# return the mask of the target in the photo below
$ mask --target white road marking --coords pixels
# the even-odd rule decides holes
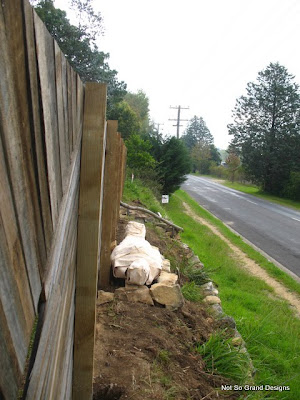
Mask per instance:
[[[243,199],[250,203],[257,205],[259,205],[255,202],[247,199]]]

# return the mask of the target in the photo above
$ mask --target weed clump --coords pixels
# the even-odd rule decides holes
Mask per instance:
[[[234,382],[240,384],[244,383],[249,373],[249,357],[240,346],[234,346],[232,342],[232,337],[228,338],[225,331],[218,331],[210,336],[209,340],[205,343],[197,346],[196,351],[200,354],[205,362],[207,371],[215,375],[221,375],[230,379]]]

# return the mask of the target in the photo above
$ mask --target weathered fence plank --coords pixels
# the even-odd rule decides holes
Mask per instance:
[[[0,86],[0,121],[4,152],[9,174],[9,183],[12,189],[13,202],[14,202],[26,265],[34,304],[36,310],[41,290],[41,282],[40,277],[41,257],[37,237],[37,232],[33,207],[36,203],[33,197],[34,192],[33,183],[33,178],[30,169],[32,165],[29,157],[31,153],[30,143],[25,144],[23,139],[26,138],[25,132],[28,127],[26,119],[20,121],[21,115],[19,111],[20,104],[18,94],[20,89],[15,80],[15,70],[17,61],[11,53],[12,49],[8,49],[9,43],[5,29],[3,11],[3,7],[0,7],[0,69],[1,73]],[[21,59],[20,61],[20,69],[22,69]],[[21,11],[16,8],[16,13]],[[18,49],[21,53],[23,49]],[[10,20],[8,17],[6,22]]]
[[[24,173],[26,181],[29,217],[34,227],[32,231],[34,238],[34,242],[38,249],[37,255],[39,263],[39,269],[44,261],[46,256],[45,246],[37,188],[32,155],[34,151],[32,144],[29,103],[30,99],[27,82],[28,78],[27,74],[26,55],[26,42],[24,34],[25,29],[24,22],[23,0],[14,0],[6,1],[2,0],[2,5],[5,17],[5,27],[10,53],[10,67],[12,72],[14,85],[15,89],[18,94],[15,98],[16,111],[18,118],[19,134],[23,152],[22,156]]]
[[[72,103],[72,97],[73,99],[72,92],[73,89],[72,84],[73,84],[72,79],[72,71],[71,73],[72,68],[71,68],[70,64],[67,64],[67,95],[68,115],[68,126],[69,150],[70,154],[72,153],[73,149],[73,118],[72,114],[73,110]]]
[[[73,400],[92,399],[93,365],[93,359],[95,324],[95,319],[98,267],[100,257],[99,250],[101,218],[101,202],[103,182],[102,175],[103,158],[105,157],[105,132],[106,94],[106,84],[86,83],[84,112],[80,185],[78,232],[77,263],[76,286],[75,319],[74,358],[73,389]]]
[[[65,115],[63,93],[63,63],[62,59],[63,55],[57,43],[54,43],[55,55],[56,79],[57,108],[58,127],[59,139],[59,152],[61,169],[62,189],[64,193],[67,185],[67,178],[69,163],[70,161],[68,156],[69,152],[68,145],[65,134]]]
[[[47,161],[48,169],[48,180],[50,192],[52,220],[53,228],[56,228],[59,213],[59,209],[62,197],[62,186],[61,169],[59,151],[59,135],[58,130],[57,107],[55,79],[54,46],[54,41],[53,39],[36,13],[34,13],[35,32],[37,44],[37,48],[38,68],[40,79],[44,121],[46,144]]]
[[[116,201],[114,201],[116,194],[116,190],[117,172],[115,168],[116,162],[115,152],[117,145],[117,131],[118,125],[117,121],[107,121],[107,133],[106,156],[104,176],[104,188],[102,218],[101,248],[98,287],[102,289],[109,286],[111,263],[110,259],[111,249],[112,223],[112,217]]]
[[[58,387],[58,380],[61,379],[60,373],[64,367],[65,360],[63,348],[73,344],[73,333],[69,329],[70,319],[75,314],[70,315],[74,310],[74,297],[72,297],[74,293],[75,260],[77,233],[77,218],[78,202],[81,143],[81,136],[78,136],[77,149],[72,156],[72,160],[68,178],[68,185],[66,192],[62,201],[60,213],[47,266],[45,277],[45,294],[46,304],[43,327],[39,345],[28,389],[27,398],[37,400],[41,398],[49,399],[64,399],[64,396],[58,397],[57,393]]]
[[[45,145],[40,106],[40,98],[37,74],[37,60],[34,33],[33,10],[28,1],[24,1],[24,9],[26,33],[27,55],[29,80],[31,95],[32,126],[34,137],[35,147],[36,167],[38,179],[38,188],[41,207],[44,235],[46,251],[46,257],[49,253],[52,239],[53,229],[51,215],[49,192],[47,178],[47,172],[46,157],[44,153],[44,149]]]

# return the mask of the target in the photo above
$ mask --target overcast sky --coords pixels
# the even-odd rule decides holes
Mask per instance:
[[[227,134],[227,124],[231,122],[231,114],[237,98],[245,93],[246,84],[256,79],[258,72],[267,67],[270,62],[278,62],[286,67],[291,74],[295,75],[296,82],[300,84],[300,53],[299,49],[300,29],[300,0],[147,0],[94,0],[94,7],[102,13],[104,22],[105,34],[99,41],[99,49],[110,53],[109,66],[119,72],[119,79],[126,82],[130,91],[144,90],[150,101],[150,115],[154,122],[163,124],[160,128],[162,133],[176,135],[176,129],[168,119],[177,117],[177,111],[168,107],[173,106],[190,107],[181,113],[182,118],[189,119],[195,115],[203,117],[215,140],[215,145],[222,149],[226,148],[230,139]],[[55,2],[56,6],[63,8],[61,0]],[[186,122],[179,132],[183,133]]]

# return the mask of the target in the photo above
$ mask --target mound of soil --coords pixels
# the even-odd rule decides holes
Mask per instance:
[[[211,374],[205,371],[205,365],[201,357],[196,351],[196,346],[207,341],[210,335],[219,325],[208,312],[204,304],[186,302],[182,309],[171,311],[165,308],[138,303],[132,303],[118,300],[109,303],[97,305],[97,326],[94,361],[94,399],[104,400],[131,399],[138,400],[173,399],[177,400],[196,399],[236,399],[237,395],[219,391],[222,384],[229,383],[225,378]],[[180,259],[184,258],[181,247],[176,246],[171,238],[165,233],[147,226],[147,238],[151,244],[159,247],[162,254],[172,249],[172,256]],[[122,240],[126,220],[122,219],[119,225],[118,241]]]

